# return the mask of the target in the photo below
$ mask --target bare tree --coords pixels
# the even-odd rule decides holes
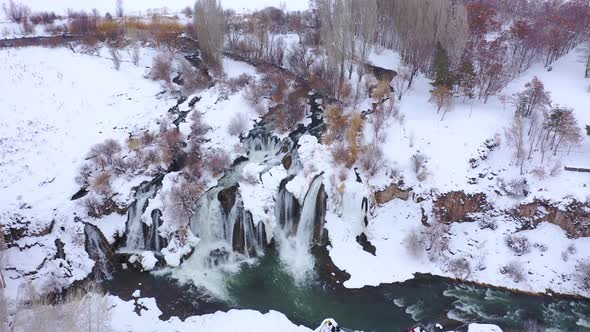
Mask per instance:
[[[9,0],[7,5],[3,3],[2,8],[5,15],[10,21],[16,23],[21,24],[27,20],[30,15],[31,11],[29,7],[21,3],[16,3],[12,0]]]
[[[410,69],[406,66],[400,66],[397,70],[397,75],[392,79],[391,84],[394,90],[394,92],[397,96],[398,100],[401,100],[403,95],[409,90],[410,86],[410,74],[411,76]]]
[[[511,124],[508,128],[505,129],[505,134],[508,144],[514,147],[513,157],[514,161],[520,170],[520,175],[524,174],[524,163],[527,158],[526,143],[525,144],[526,135],[523,120],[519,115],[515,115]]]
[[[451,110],[453,106],[454,99],[452,93],[447,86],[438,86],[431,91],[431,96],[429,100],[432,103],[437,107],[437,113],[440,113],[441,109],[443,112],[441,119],[442,122],[447,112]]]
[[[289,54],[287,58],[291,70],[297,75],[306,79],[310,78],[312,66],[316,60],[316,56],[311,52],[308,49],[305,45],[300,43],[292,46],[289,50]]]
[[[130,54],[131,60],[134,65],[137,66],[139,65],[140,57],[140,47],[138,43],[136,42],[135,42],[131,45]]]
[[[224,44],[224,13],[219,0],[196,0],[193,23],[196,29],[199,43],[199,47],[202,53],[203,60],[216,74],[222,74],[222,55]]]
[[[122,18],[124,15],[123,1],[121,0],[116,0],[116,15],[118,18]]]
[[[111,57],[115,70],[120,70],[121,61],[121,57],[118,49],[114,47],[110,47],[109,49],[109,53]]]

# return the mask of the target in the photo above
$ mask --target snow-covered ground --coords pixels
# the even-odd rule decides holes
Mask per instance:
[[[7,266],[17,270],[8,274],[10,285],[12,273],[19,274],[38,271],[33,280],[41,275],[54,273],[51,266],[46,266],[41,263],[55,253],[54,238],[65,236],[75,239],[65,247],[73,275],[68,278],[70,282],[84,278],[92,265],[83,249],[83,227],[76,227],[73,217],[85,215],[79,201],[70,201],[70,197],[81,188],[74,179],[91,146],[111,137],[122,142],[133,131],[156,125],[154,121],[164,115],[175,100],[155,96],[162,90],[159,84],[144,78],[144,69],[124,62],[120,71],[114,71],[112,61],[104,58],[74,53],[66,48],[49,49],[33,47],[29,48],[0,50],[0,71],[3,77],[0,86],[3,92],[0,96],[0,171],[3,175],[0,181],[0,222],[6,226],[20,220],[30,221],[29,229],[43,229],[55,220],[52,234],[38,238],[25,238],[19,245],[8,250]],[[125,216],[112,215],[100,220],[85,219],[96,224],[112,242],[115,233],[123,233]],[[130,179],[120,182],[117,189],[123,195],[129,195],[131,187],[141,183],[142,178]],[[8,287],[14,297],[17,287]],[[146,53],[144,63],[151,63]],[[118,197],[125,202],[130,197]]]
[[[363,250],[354,237],[363,230],[362,217],[348,213],[330,213],[326,219],[333,247],[329,252],[336,265],[350,273],[352,277],[344,285],[352,288],[410,279],[415,272],[454,276],[446,267],[449,260],[464,258],[470,262],[472,272],[466,279],[502,286],[536,292],[543,292],[548,289],[560,292],[589,296],[588,292],[578,285],[576,264],[587,259],[590,242],[589,238],[569,239],[563,230],[553,224],[542,224],[535,230],[523,231],[518,234],[527,237],[533,249],[520,257],[505,246],[505,235],[516,233],[518,224],[504,217],[485,217],[499,226],[496,230],[484,229],[477,223],[453,224],[450,229],[450,255],[435,264],[426,257],[416,258],[409,254],[405,246],[407,235],[425,230],[421,223],[421,206],[431,218],[432,204],[429,200],[420,204],[411,199],[406,201],[396,199],[376,208],[365,231],[376,250],[376,257]],[[455,190],[486,193],[491,204],[498,209],[507,209],[538,198],[568,203],[572,198],[583,202],[590,199],[589,174],[563,171],[556,176],[539,179],[530,174],[525,174],[530,190],[529,196],[525,198],[502,197],[495,193],[497,177],[509,180],[520,177],[517,167],[511,165],[512,148],[504,142],[504,128],[508,126],[514,112],[511,104],[504,105],[494,96],[486,105],[476,100],[472,103],[457,100],[455,108],[441,121],[433,105],[428,102],[431,86],[428,79],[420,75],[399,105],[404,121],[392,120],[387,127],[387,135],[383,148],[389,167],[397,168],[404,176],[405,185],[418,194],[441,193]],[[579,59],[579,53],[575,50],[555,63],[552,71],[547,71],[539,64],[511,83],[501,94],[509,96],[524,89],[524,84],[536,76],[542,81],[556,104],[572,107],[581,127],[590,123],[590,98],[583,75],[583,64]],[[587,167],[590,153],[590,139],[584,134],[582,143],[568,151],[566,146],[548,163],[552,165],[560,159],[563,166]],[[470,169],[469,160],[486,139],[500,137],[501,144],[477,170]],[[431,175],[424,181],[419,182],[411,169],[410,157],[420,151],[430,158],[427,165]],[[399,64],[399,57],[393,52],[386,50],[378,54],[373,54],[370,59],[374,64],[396,70]],[[514,282],[510,276],[500,273],[500,269],[512,262],[518,262],[525,277],[524,281]],[[479,184],[468,184],[468,178],[476,176],[483,166],[499,175],[492,180],[481,179]],[[381,188],[392,180],[379,175],[368,183],[371,188]],[[359,190],[347,188],[353,185],[354,176],[349,174],[344,196]],[[578,249],[565,260],[561,255],[571,246]],[[539,156],[525,167],[528,172],[539,164]],[[351,198],[350,204],[360,207],[358,199]]]
[[[90,0],[83,1],[73,0],[54,0],[50,1],[42,0],[25,0],[21,2],[32,8],[33,11],[53,11],[57,13],[65,14],[70,8],[77,11],[84,10],[88,12],[95,8],[99,10],[103,14],[107,12],[114,13],[116,9],[116,1]],[[195,1],[189,0],[123,0],[122,4],[125,12],[133,14],[147,13],[149,10],[165,8],[171,12],[177,12],[188,6],[193,7]],[[308,0],[292,0],[288,1],[272,0],[253,0],[249,1],[227,0],[222,0],[221,3],[224,8],[230,8],[240,12],[250,11],[264,8],[269,6],[280,7],[283,2],[287,10],[298,11],[308,9]]]

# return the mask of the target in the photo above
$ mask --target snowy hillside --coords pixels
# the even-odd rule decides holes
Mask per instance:
[[[338,325],[354,330],[473,331],[587,331],[590,327],[590,7],[587,1],[509,3],[488,0],[471,2],[417,0],[405,3],[382,0],[276,1],[199,0],[195,1],[6,1],[0,0],[0,231],[0,330],[227,331],[306,331],[335,332]]]

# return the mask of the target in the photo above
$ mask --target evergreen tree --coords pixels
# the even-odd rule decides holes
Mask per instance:
[[[463,95],[469,99],[473,99],[475,95],[474,91],[477,83],[477,76],[472,61],[468,57],[464,57],[460,65],[458,72],[458,78],[457,82],[460,88]]]
[[[434,54],[433,62],[432,67],[433,81],[432,85],[436,87],[443,86],[452,89],[454,79],[453,81],[452,75],[449,69],[449,59],[448,55],[446,51],[442,46],[440,42],[437,42]]]

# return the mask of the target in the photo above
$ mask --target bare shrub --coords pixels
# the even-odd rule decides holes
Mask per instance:
[[[2,8],[5,15],[8,20],[14,23],[21,24],[26,21],[27,21],[31,11],[29,7],[21,3],[16,3],[12,0],[8,0],[8,4],[2,4]]]
[[[404,94],[409,90],[410,86],[410,80],[411,76],[410,69],[406,67],[398,67],[397,74],[393,79],[391,83],[393,87],[394,91],[397,96],[398,100],[401,100]]]
[[[247,86],[245,90],[245,98],[252,106],[260,104],[261,101],[265,94],[264,87],[256,81],[255,80],[251,80]]]
[[[584,262],[579,262],[576,267],[577,275],[577,279],[581,288],[587,291],[590,290],[590,262],[588,261],[582,261]]]
[[[225,170],[231,163],[231,160],[228,154],[223,150],[216,150],[206,155],[206,166],[211,172],[214,176],[218,176],[222,174]]]
[[[111,175],[108,171],[103,171],[96,175],[92,180],[92,189],[97,193],[106,197],[110,196],[112,194],[111,179]]]
[[[238,137],[242,135],[246,132],[247,125],[249,120],[248,119],[245,114],[241,113],[236,113],[236,115],[231,119],[229,124],[228,127],[228,133],[233,136],[238,136]]]
[[[374,142],[365,146],[361,150],[360,161],[362,168],[372,176],[376,175],[380,170],[384,167],[385,163],[382,150],[380,146],[377,142]]]
[[[112,139],[108,139],[101,143],[96,145],[92,147],[90,153],[90,157],[93,157],[98,164],[103,167],[112,165],[114,156],[122,150],[121,145],[116,141]]]
[[[40,12],[34,14],[30,16],[30,20],[32,24],[36,25],[40,24],[49,25],[54,24],[55,20],[56,20],[58,19],[57,15],[53,12]]]
[[[561,254],[561,256],[564,262],[566,262],[569,260],[569,256],[571,255],[575,255],[577,251],[577,250],[574,244],[570,244]]]
[[[115,47],[110,47],[109,49],[109,53],[111,57],[115,70],[120,70],[121,62],[121,57],[118,49],[114,48]]]
[[[227,90],[230,93],[235,93],[246,86],[251,82],[255,80],[256,79],[252,76],[244,73],[237,77],[232,78],[228,79],[223,82],[223,88]]]
[[[19,289],[19,297],[25,298],[26,302],[19,305],[17,312],[14,317],[12,331],[16,332],[35,331],[106,331],[110,330],[112,304],[108,296],[106,296],[96,287],[86,287],[86,289],[74,290],[70,290],[63,301],[57,304],[51,303],[47,297],[32,291],[32,296],[20,294]]]
[[[469,261],[468,261],[464,258],[455,258],[457,259],[452,259],[449,263],[447,267],[448,271],[457,278],[460,279],[466,279],[470,277],[472,270],[471,272],[471,267]]]
[[[69,24],[68,28],[69,32],[73,34],[85,36],[92,35],[97,35],[97,18],[89,15],[83,12],[77,14],[70,17]]]
[[[507,246],[509,248],[518,256],[525,254],[530,252],[530,244],[527,238],[523,236],[509,235],[505,237],[505,243]]]
[[[182,181],[180,183],[172,188],[169,195],[170,206],[172,207],[172,214],[173,222],[182,227],[187,227],[193,215],[196,211],[196,204],[198,200],[203,192],[203,185],[200,183],[193,183]]]
[[[171,58],[163,54],[159,54],[154,57],[152,65],[150,72],[150,77],[154,80],[159,81],[163,81],[170,84],[171,80],[172,68],[172,63]]]
[[[149,146],[156,142],[156,135],[149,131],[145,131],[140,137],[140,143],[145,147]]]
[[[412,169],[415,173],[418,180],[422,181],[426,180],[429,175],[428,169],[427,169],[426,165],[428,161],[428,157],[425,154],[418,152],[412,156],[410,160],[411,162]]]
[[[131,62],[136,66],[140,65],[139,64],[140,58],[140,48],[138,43],[136,42],[137,43],[133,43],[130,49],[129,54],[130,52]]]
[[[427,227],[424,233],[424,241],[425,247],[428,253],[428,256],[431,261],[436,261],[441,257],[445,255],[449,248],[449,238],[448,233],[450,226],[440,222],[435,222],[429,227]]]
[[[421,258],[424,253],[425,248],[424,245],[424,239],[419,229],[414,229],[407,234],[403,241],[405,247],[409,255],[415,258]]]
[[[516,261],[512,261],[507,265],[505,266],[500,269],[500,273],[505,274],[510,278],[516,283],[517,283],[521,282],[525,280],[525,275],[523,271],[523,267],[521,263]]]
[[[391,87],[387,81],[379,81],[377,85],[372,89],[372,96],[375,100],[380,101],[390,96],[391,94]]]
[[[183,152],[184,138],[181,132],[175,128],[171,130],[166,130],[160,133],[158,142],[162,155],[162,161],[168,165],[172,164],[176,160],[180,158]]]
[[[206,88],[209,84],[209,78],[202,72],[198,69],[193,66],[189,61],[182,59],[180,63],[181,63],[181,67],[183,87],[186,94],[191,94],[196,91]]]
[[[507,182],[503,178],[498,178],[497,183],[500,190],[505,194],[510,197],[516,198],[520,198],[525,197],[528,193],[529,189],[528,184],[525,178],[513,179]]]
[[[335,165],[346,165],[349,159],[349,150],[345,142],[341,141],[336,141],[331,147],[330,151],[332,155]]]

